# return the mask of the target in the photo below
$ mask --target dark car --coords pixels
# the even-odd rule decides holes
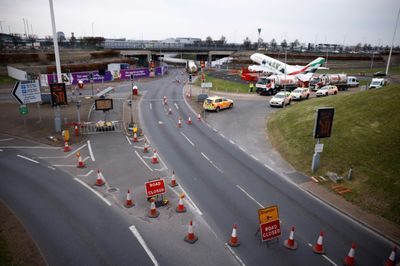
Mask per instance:
[[[383,72],[376,72],[372,75],[376,77],[382,77],[387,75]]]

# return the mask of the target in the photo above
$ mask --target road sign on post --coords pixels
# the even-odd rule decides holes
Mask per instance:
[[[264,242],[280,236],[281,234],[279,215],[278,209],[279,208],[275,205],[269,207],[261,209],[258,210],[259,220],[260,226],[261,240]]]
[[[146,193],[147,197],[153,197],[157,195],[162,194],[166,192],[166,189],[164,179],[158,179],[156,180],[150,181],[145,183]]]
[[[20,114],[23,115],[27,115],[28,113],[28,109],[26,105],[20,105],[19,110]]]
[[[51,93],[52,103],[53,106],[62,105],[68,105],[67,98],[65,83],[52,83],[54,84],[50,84],[50,89]]]
[[[32,81],[17,81],[12,91],[12,96],[16,99],[18,103],[23,104],[33,103],[37,102],[41,102],[41,98],[39,82],[38,80],[34,80]]]

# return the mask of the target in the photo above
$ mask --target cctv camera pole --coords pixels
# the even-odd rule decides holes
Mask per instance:
[[[395,28],[392,40],[390,51],[388,59],[388,61],[385,74],[388,75],[389,67],[391,59],[392,51],[394,43],[394,41],[396,34],[399,18],[400,12],[400,7],[397,15],[397,17],[395,27]]]

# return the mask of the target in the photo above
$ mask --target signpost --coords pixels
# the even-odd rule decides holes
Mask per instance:
[[[64,105],[68,105],[66,89],[65,83],[52,83],[54,84],[50,84],[51,97],[53,106]]]
[[[278,237],[281,235],[281,232],[278,207],[275,205],[269,207],[261,209],[258,210],[259,219],[260,227],[259,229],[261,234],[261,238],[262,242],[268,241]]]
[[[95,102],[95,108],[96,112],[98,110],[106,111],[114,109],[113,108],[113,99],[96,99]]]
[[[26,105],[20,105],[19,110],[20,114],[23,115],[27,115],[28,113],[28,109]]]
[[[41,102],[41,98],[39,82],[38,80],[35,80],[31,81],[17,81],[12,91],[12,94],[18,103],[23,104]]]
[[[145,183],[146,194],[148,198],[156,196],[160,194],[164,194],[166,192],[166,188],[165,184],[164,179],[157,179]]]
[[[212,88],[212,82],[202,82],[201,84],[201,88]]]

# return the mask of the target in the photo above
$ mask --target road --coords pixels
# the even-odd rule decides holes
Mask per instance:
[[[182,128],[177,127],[178,117],[182,117],[184,122],[189,115],[194,116],[186,105],[182,95],[182,85],[173,82],[174,73],[162,81],[162,85],[158,86],[152,84],[142,101],[140,110],[145,131],[156,144],[158,150],[167,163],[180,173],[180,180],[198,206],[213,229],[222,238],[230,233],[232,223],[237,223],[239,227],[238,233],[243,244],[235,250],[246,265],[261,265],[267,262],[273,265],[340,265],[350,249],[352,242],[357,243],[357,262],[361,265],[379,265],[384,259],[391,248],[389,243],[368,230],[319,201],[289,181],[270,169],[270,165],[265,165],[240,149],[236,144],[202,122],[195,121],[193,125],[184,124]],[[296,226],[296,237],[300,247],[296,252],[284,249],[281,244],[261,245],[259,238],[254,236],[258,226],[257,208],[278,204],[283,230],[282,239],[287,239],[291,226]],[[310,247],[316,241],[321,230],[325,233],[324,241],[327,251],[327,256],[314,255]],[[165,94],[169,98],[168,107],[164,106],[161,100]],[[169,116],[166,111],[170,106],[173,111]]]

